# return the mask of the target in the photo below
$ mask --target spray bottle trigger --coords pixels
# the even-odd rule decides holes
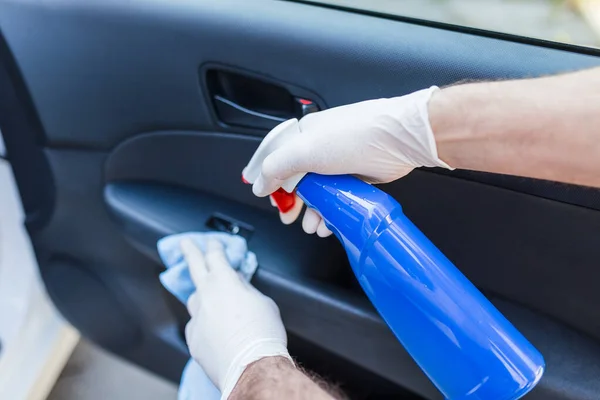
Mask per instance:
[[[269,196],[273,199],[277,207],[281,213],[285,213],[289,211],[294,207],[296,199],[294,192],[290,193],[286,191],[282,188],[280,188]],[[249,183],[242,175],[242,182],[249,184]]]
[[[282,187],[275,192],[271,194],[271,198],[275,201],[280,212],[285,213],[289,211],[294,207],[296,199],[295,198],[295,194],[286,192]]]

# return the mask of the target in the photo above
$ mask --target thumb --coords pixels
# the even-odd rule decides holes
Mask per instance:
[[[284,182],[295,175],[301,173],[311,172],[311,159],[310,154],[306,145],[300,145],[295,141],[287,143],[267,156],[262,163],[261,173],[253,185],[253,193],[259,197],[264,197],[274,192],[281,187]]]

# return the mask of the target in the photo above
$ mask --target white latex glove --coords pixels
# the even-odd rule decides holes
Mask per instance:
[[[306,115],[300,121],[290,120],[273,129],[265,138],[244,170],[244,177],[253,184],[253,193],[260,197],[267,196],[282,186],[289,192],[308,171],[326,175],[353,174],[370,183],[387,183],[402,177],[419,166],[453,168],[438,158],[435,140],[429,121],[428,102],[438,88],[432,87],[405,96],[388,99],[380,99],[361,102]],[[303,222],[305,232],[326,236],[331,233],[325,226],[319,215],[313,210],[307,210]],[[303,205],[297,197],[296,207],[284,214],[279,214],[285,224],[292,223],[298,216]]]
[[[217,241],[208,241],[206,254],[202,254],[201,250],[189,238],[181,241],[181,249],[189,266],[191,275],[197,290],[189,299],[187,307],[192,318],[185,328],[186,340],[193,358],[200,364],[214,384],[218,387],[222,394],[222,399],[227,399],[246,367],[259,359],[270,356],[283,356],[291,360],[287,348],[287,338],[277,305],[268,297],[262,294],[249,283],[245,281],[232,269],[227,260],[221,243]]]

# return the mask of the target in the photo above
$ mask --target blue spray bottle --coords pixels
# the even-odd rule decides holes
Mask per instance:
[[[316,209],[345,248],[353,271],[368,297],[397,338],[444,396],[450,400],[516,400],[528,393],[541,378],[545,365],[542,355],[479,291],[404,214],[398,202],[383,191],[354,177],[346,175],[327,176],[310,173],[291,180],[283,186],[289,191],[295,187],[297,195],[310,207]],[[292,206],[293,198],[281,189],[273,197],[282,211]],[[267,155],[267,146],[262,146],[254,157],[261,164],[261,151]]]

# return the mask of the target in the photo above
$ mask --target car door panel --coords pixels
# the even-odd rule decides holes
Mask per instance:
[[[441,398],[380,319],[358,287],[348,284],[348,279],[341,274],[349,268],[338,270],[338,275],[316,276],[312,271],[331,268],[332,263],[328,262],[311,265],[298,260],[293,248],[298,244],[289,242],[287,248],[274,240],[272,245],[281,249],[288,259],[272,259],[270,238],[280,235],[277,228],[278,220],[271,218],[261,218],[256,213],[248,220],[248,213],[235,203],[216,196],[214,204],[198,191],[138,182],[109,184],[105,192],[105,200],[118,221],[125,226],[123,230],[145,253],[158,260],[154,244],[158,238],[171,233],[190,230],[206,230],[207,210],[217,210],[235,217],[240,216],[251,222],[258,232],[265,228],[274,233],[259,237],[253,236],[251,240],[261,264],[253,282],[259,289],[276,300],[281,310],[288,332],[318,344],[343,357],[427,398]],[[492,301],[543,353],[549,366],[543,380],[530,397],[542,399],[550,398],[563,399],[593,397],[573,397],[568,386],[575,384],[580,392],[596,395],[600,385],[593,377],[598,371],[597,361],[600,356],[600,348],[592,340],[523,307],[492,295]],[[303,233],[297,228],[298,236]]]
[[[163,291],[156,277],[162,268],[155,250],[156,240],[166,234],[190,230],[207,230],[210,218],[223,217],[246,227],[250,248],[258,254],[260,266],[253,283],[279,303],[288,332],[354,364],[429,399],[440,396],[385,326],[354,281],[340,245],[332,238],[323,240],[303,234],[299,226],[283,227],[268,200],[256,198],[240,179],[240,172],[267,130],[224,123],[214,103],[214,89],[207,78],[208,71],[221,69],[266,82],[312,100],[323,109],[372,98],[396,96],[432,85],[444,85],[463,80],[500,79],[538,76],[600,65],[595,51],[571,51],[543,42],[465,32],[290,1],[188,1],[0,0],[0,123],[27,215],[27,226],[48,292],[62,314],[88,337],[115,353],[176,381],[188,356],[181,333],[187,318],[184,308]],[[478,172],[423,169],[383,188],[399,200],[407,214],[455,263],[544,353],[549,369],[531,398],[570,399],[598,398],[600,384],[594,380],[600,364],[600,295],[595,287],[600,249],[595,243],[600,227],[600,190]]]

